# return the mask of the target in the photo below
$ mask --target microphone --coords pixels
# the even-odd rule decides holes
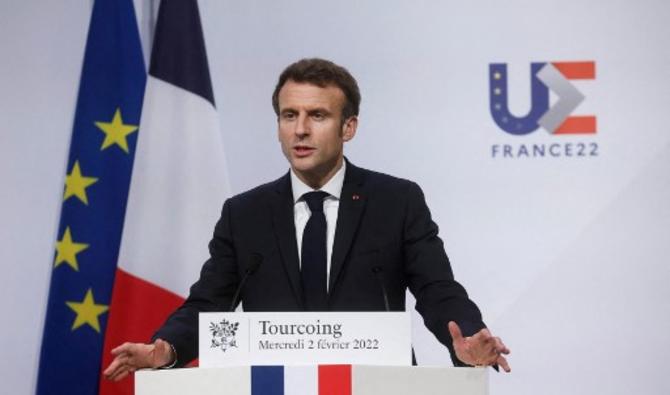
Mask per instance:
[[[383,267],[378,265],[373,267],[372,270],[379,283],[382,293],[384,301],[385,310],[386,312],[390,312],[390,310],[386,288],[384,284],[382,276],[383,268]]]
[[[232,300],[230,307],[229,312],[234,312],[239,298],[240,293],[246,282],[249,277],[254,274],[262,263],[264,258],[260,253],[252,253],[249,260],[249,264],[237,288]]]
[[[372,271],[377,279],[379,283],[383,296],[386,313],[391,311],[389,305],[387,292],[383,280],[382,276],[383,268],[380,264],[376,266],[372,267]],[[417,363],[413,346],[412,349],[412,366],[417,366]]]

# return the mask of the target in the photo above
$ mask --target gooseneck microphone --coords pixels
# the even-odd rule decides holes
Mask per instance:
[[[388,300],[388,297],[385,285],[382,277],[383,273],[383,268],[380,264],[371,269],[378,281],[382,292],[386,312],[391,312]],[[413,347],[411,351],[412,353],[412,366],[417,366],[416,359]]]
[[[381,266],[375,266],[371,269],[377,279],[379,283],[382,293],[384,302],[385,310],[390,313],[390,310],[386,288],[382,277],[383,267]]]
[[[230,307],[229,312],[234,312],[239,298],[240,293],[244,286],[248,278],[256,272],[262,263],[264,258],[261,254],[257,253],[252,253],[249,259],[249,264],[237,288],[232,300]]]

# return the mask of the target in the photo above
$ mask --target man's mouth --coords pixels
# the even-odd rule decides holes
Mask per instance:
[[[314,150],[315,152],[315,148],[307,146],[294,146],[293,149],[296,155],[296,156],[301,157],[309,156]]]

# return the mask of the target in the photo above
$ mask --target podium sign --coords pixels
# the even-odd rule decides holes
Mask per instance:
[[[246,313],[201,313],[199,317],[199,363],[201,367],[237,366],[242,365],[294,365],[349,364],[388,365],[411,366],[411,339],[410,316],[404,312],[250,312]]]

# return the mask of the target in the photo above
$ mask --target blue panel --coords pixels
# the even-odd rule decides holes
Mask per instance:
[[[251,391],[252,395],[284,395],[284,366],[251,366]]]

